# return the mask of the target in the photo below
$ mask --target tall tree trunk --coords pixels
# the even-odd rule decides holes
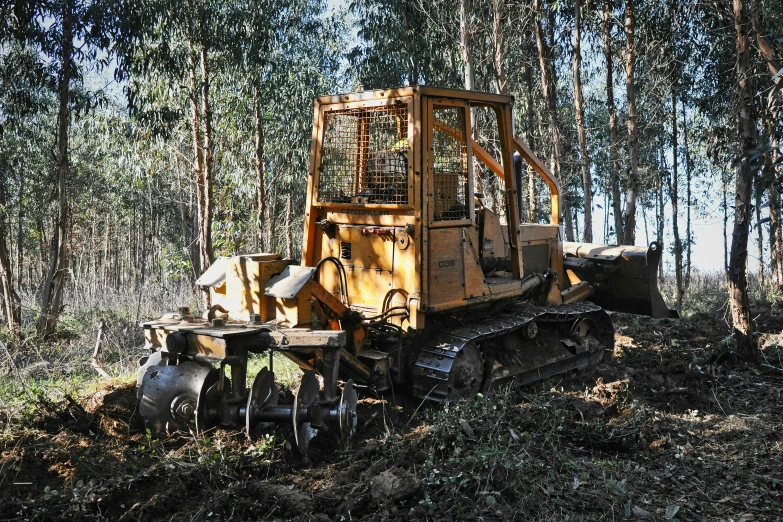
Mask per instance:
[[[196,192],[196,205],[197,211],[196,218],[197,256],[198,264],[195,271],[199,274],[207,269],[202,264],[202,254],[206,245],[206,240],[202,234],[202,217],[205,213],[206,205],[206,185],[204,177],[204,155],[201,131],[201,99],[200,92],[203,87],[197,79],[197,69],[195,45],[195,24],[191,23],[188,45],[188,50],[191,110],[191,123],[193,136],[194,160],[193,164]],[[190,17],[194,16],[194,7],[192,0],[189,3]]]
[[[24,192],[25,178],[24,173],[20,169],[18,196],[17,231],[16,249],[17,259],[17,268],[16,272],[17,276],[17,289],[21,291],[22,287],[23,263],[23,253],[24,249],[23,244],[24,200]]]
[[[728,235],[727,231],[728,217],[728,190],[727,177],[725,172],[721,171],[722,208],[723,213],[722,222],[723,239],[724,261],[724,276],[727,282],[728,280],[729,268],[728,245]]]
[[[471,38],[469,23],[470,13],[470,0],[460,0],[460,50],[463,63],[464,85],[466,90],[474,90],[474,74],[470,40]]]
[[[574,98],[578,138],[580,149],[580,162],[584,196],[584,241],[589,243],[593,242],[592,225],[592,190],[591,177],[589,169],[585,125],[584,106],[581,77],[581,0],[574,0],[573,56],[573,62],[572,66],[573,72]]]
[[[473,91],[475,87],[475,77],[473,59],[471,47],[471,32],[470,15],[471,9],[470,0],[460,0],[460,51],[463,64],[464,88],[469,91]],[[478,160],[474,159],[474,179],[475,189],[480,192],[485,192],[484,185],[481,175],[481,170],[478,166]],[[478,139],[477,128],[477,111],[471,107],[470,112],[470,117],[471,135],[474,140]]]
[[[188,214],[190,218],[188,243],[190,246],[190,257],[192,261],[193,271],[193,282],[200,276],[199,267],[198,221],[198,205],[200,190],[197,183],[187,183],[188,193]],[[197,144],[200,158],[201,143],[200,140]],[[197,109],[197,116],[201,113]],[[200,177],[195,177],[194,179],[200,180]],[[199,132],[199,141],[200,139],[200,130]]]
[[[60,61],[59,98],[57,140],[57,161],[55,171],[57,180],[58,210],[51,246],[51,257],[43,289],[40,314],[37,325],[39,335],[50,335],[56,326],[60,312],[64,286],[68,269],[67,234],[68,207],[67,200],[67,180],[69,168],[69,130],[70,114],[68,105],[70,100],[70,83],[72,71],[73,36],[71,7],[69,2],[65,2],[62,15],[62,36]]]
[[[293,244],[292,223],[293,215],[292,204],[293,194],[290,194],[286,202],[285,228],[286,242],[286,259],[293,259]]]
[[[579,224],[576,211],[572,214],[573,222],[574,238],[579,237]]]
[[[677,108],[677,91],[679,70],[676,52],[676,42],[677,22],[676,3],[672,0],[670,4],[671,28],[670,43],[671,77],[671,90],[672,140],[672,155],[673,159],[670,192],[672,211],[672,231],[674,242],[675,273],[676,305],[678,310],[682,310],[683,290],[683,272],[682,247],[679,229],[679,154]]]
[[[626,76],[627,116],[628,148],[629,164],[627,185],[622,244],[631,245],[635,244],[635,221],[638,179],[638,167],[639,159],[635,87],[635,25],[634,0],[626,0],[625,11],[625,22],[624,26],[626,38],[625,58],[624,62]]]
[[[783,286],[783,235],[781,232],[781,220],[780,195],[774,182],[769,187],[768,191],[770,222],[770,262],[772,270],[774,284],[778,287]],[[777,148],[778,146],[778,140],[773,140],[774,151],[773,156],[768,164],[770,169],[769,177],[774,179],[776,176],[775,165],[777,164],[778,156]]]
[[[553,174],[560,184],[564,193],[562,199],[562,210],[564,214],[562,221],[565,226],[566,240],[574,241],[573,226],[567,186],[562,178],[561,163],[562,155],[560,135],[557,116],[556,85],[556,80],[553,69],[548,62],[550,51],[540,20],[542,13],[541,0],[534,0],[533,7],[536,15],[535,26],[535,32],[539,62],[542,78],[542,90],[544,95],[552,140],[551,169]],[[548,31],[552,36],[553,32],[552,24],[555,22],[553,17],[548,18]]]
[[[204,141],[203,150],[204,174],[203,178],[204,186],[204,206],[200,221],[200,233],[201,237],[200,260],[202,270],[206,270],[212,263],[213,257],[211,230],[213,214],[213,188],[212,184],[213,154],[213,144],[212,111],[210,101],[210,76],[208,67],[205,19],[205,11],[202,5],[199,12],[200,27],[199,25],[200,49],[202,114],[204,123]]]
[[[672,231],[674,242],[675,272],[675,280],[677,309],[682,309],[683,289],[683,267],[681,238],[679,232],[679,204],[678,191],[679,193],[678,149],[677,100],[677,96],[674,83],[672,83],[672,90],[671,94],[672,102],[672,172],[670,186],[670,194],[672,209]]]
[[[188,246],[190,242],[189,239],[189,235],[187,219],[187,215],[185,207],[185,193],[183,189],[180,171],[178,168],[177,173],[178,202],[180,222],[180,231],[182,243],[182,251],[183,255],[190,259],[191,265],[192,266],[195,260],[190,257],[190,252]]]
[[[2,324],[9,333],[14,334],[19,332],[21,320],[21,304],[18,295],[14,290],[12,266],[7,244],[6,237],[11,237],[11,223],[5,219],[5,215],[0,215],[0,313],[2,316]],[[7,208],[7,203],[5,181],[0,179],[0,208]]]
[[[687,211],[686,218],[686,238],[685,245],[686,259],[685,264],[686,270],[684,280],[684,289],[689,288],[691,277],[691,249],[692,243],[691,221],[692,187],[692,168],[689,150],[687,116],[684,93],[682,97],[683,115],[683,142],[685,159],[686,177],[686,207]]]
[[[736,32],[736,72],[737,76],[735,101],[738,112],[738,123],[741,142],[741,149],[736,168],[735,212],[728,274],[729,298],[734,335],[740,355],[748,359],[759,359],[758,347],[753,336],[753,326],[750,311],[746,276],[749,227],[751,215],[751,203],[752,173],[749,154],[757,146],[757,136],[754,100],[755,89],[750,62],[748,36],[748,15],[745,0],[733,0],[734,27]]]
[[[783,64],[777,54],[774,43],[770,40],[762,14],[762,6],[760,0],[752,0],[753,18],[752,23],[756,38],[757,47],[761,55],[762,61],[766,63],[775,84],[778,84],[783,78],[777,75],[782,67],[783,69]]]
[[[533,76],[533,67],[530,65],[525,65],[525,83],[527,91],[526,108],[526,138],[528,146],[535,151],[534,134],[534,121],[535,113],[534,109]],[[527,165],[528,183],[528,212],[527,221],[531,223],[537,222],[537,210],[536,179],[537,175],[531,166]]]
[[[780,193],[777,189],[775,183],[771,183],[768,191],[770,223],[770,265],[773,283],[778,287],[783,286],[783,240],[781,236],[781,216]],[[773,83],[778,87],[783,77],[777,75],[783,65],[777,54],[775,46],[770,40],[762,11],[762,6],[760,0],[753,0],[752,5],[753,15],[752,20],[753,30],[756,36],[756,46],[773,79]],[[775,128],[775,118],[780,116],[780,107],[774,108],[775,98],[769,98],[770,103],[765,107],[762,123],[765,133],[770,134],[773,144],[773,159],[765,155],[764,172],[764,178],[774,180],[776,176],[776,168],[778,156],[778,141]]]
[[[258,79],[255,79],[253,86],[254,120],[254,148],[255,158],[254,165],[256,177],[256,216],[257,234],[260,245],[261,251],[266,251],[267,246],[264,243],[264,216],[266,205],[266,200],[264,182],[264,143],[263,124],[261,111],[260,88]]]
[[[495,84],[496,92],[500,94],[505,94],[507,87],[507,79],[505,61],[505,44],[502,24],[503,20],[503,11],[505,0],[492,0],[493,12],[493,30],[492,34],[493,52],[493,60],[495,72]]]
[[[614,226],[617,244],[622,243],[623,225],[622,204],[621,200],[619,164],[617,120],[614,98],[613,83],[613,59],[611,31],[613,25],[612,18],[612,0],[605,0],[603,16],[603,35],[604,53],[606,65],[606,86],[607,106],[609,117],[609,144],[611,164],[610,181],[614,219]]]
[[[665,219],[664,206],[664,191],[663,172],[659,172],[657,177],[656,198],[656,241],[661,249],[663,248],[664,242],[664,223]],[[664,164],[663,157],[664,144],[663,141],[663,128],[659,135],[661,143],[659,148],[661,152],[661,164]],[[659,263],[658,267],[659,273],[659,280],[663,280],[664,274],[663,267],[663,263]]]
[[[271,252],[276,252],[277,250],[276,230],[277,220],[277,190],[272,184],[271,205],[267,206],[267,211],[268,233],[267,243]]]
[[[762,188],[761,190],[762,178],[760,172],[759,175],[755,176],[755,188],[754,192],[755,196],[755,200],[754,205],[756,222],[758,257],[758,263],[757,267],[758,273],[758,279],[762,286],[765,280],[764,267],[764,247],[763,228],[761,222]]]
[[[104,238],[104,243],[102,265],[102,273],[101,282],[103,287],[108,287],[109,283],[110,255],[110,246],[111,220],[108,212],[105,217]]]

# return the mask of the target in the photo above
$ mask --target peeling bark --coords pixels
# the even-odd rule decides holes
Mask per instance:
[[[747,287],[747,249],[752,205],[751,200],[752,172],[748,153],[757,146],[757,134],[754,101],[754,81],[750,64],[748,33],[748,19],[747,8],[744,0],[733,0],[733,18],[736,35],[736,69],[737,81],[735,85],[736,103],[741,144],[741,150],[736,164],[735,213],[728,273],[729,299],[734,337],[736,341],[739,354],[745,358],[755,360],[759,357],[758,347],[753,335],[753,329]]]
[[[611,164],[610,179],[610,185],[614,218],[614,228],[618,245],[622,242],[623,225],[622,206],[620,187],[619,158],[618,147],[617,117],[614,100],[613,79],[613,57],[611,36],[612,22],[612,0],[605,0],[603,16],[603,35],[604,53],[606,65],[606,88],[607,106],[609,117],[609,144]]]
[[[635,230],[639,158],[635,89],[635,17],[633,0],[626,0],[624,29],[626,37],[625,59],[624,64],[626,76],[627,116],[628,150],[629,163],[625,211],[623,217],[623,229],[622,244],[631,245],[635,244]]]
[[[584,241],[590,244],[593,240],[592,227],[592,186],[589,168],[585,126],[584,103],[582,90],[581,73],[581,0],[574,0],[573,58],[572,68],[573,72],[574,96],[577,129],[580,152],[580,161],[583,189],[584,221]]]
[[[574,240],[573,224],[567,186],[564,182],[561,169],[562,147],[557,115],[556,88],[556,81],[553,68],[549,62],[550,47],[544,34],[539,17],[542,13],[541,0],[534,0],[533,7],[536,14],[535,31],[539,62],[542,78],[542,90],[544,95],[552,140],[551,169],[553,174],[563,189],[562,202],[563,220],[566,238],[569,242]],[[549,40],[553,41],[552,28],[554,17],[549,16],[548,23]]]
[[[61,311],[63,292],[68,270],[67,233],[68,208],[67,193],[67,180],[69,172],[69,134],[70,112],[68,107],[70,100],[70,83],[72,75],[73,59],[73,22],[70,2],[65,2],[62,17],[62,39],[60,60],[61,76],[59,80],[59,100],[57,138],[57,158],[55,172],[57,180],[58,210],[51,245],[51,258],[43,288],[40,313],[37,325],[39,335],[47,335],[52,333],[57,323]]]
[[[264,180],[264,154],[263,156],[264,143],[263,124],[261,112],[260,89],[257,80],[253,86],[254,120],[254,149],[255,157],[254,166],[256,177],[256,215],[257,237],[262,251],[266,251],[267,246],[264,241],[264,218],[266,203]]]

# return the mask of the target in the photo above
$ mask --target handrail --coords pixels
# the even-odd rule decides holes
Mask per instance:
[[[560,185],[548,168],[518,136],[514,136],[512,141],[514,148],[547,184],[551,193],[551,209],[550,224],[560,225]],[[483,148],[471,139],[471,148],[474,155],[497,175],[504,179],[503,166],[497,161]],[[440,120],[435,120],[434,128],[448,135],[459,142],[465,143],[464,133]],[[518,186],[517,191],[522,189]]]
[[[513,142],[514,148],[523,158],[539,175],[547,184],[551,192],[551,209],[550,224],[560,225],[560,206],[559,202],[560,192],[560,187],[558,182],[550,171],[543,163],[532,151],[518,136],[513,136]]]

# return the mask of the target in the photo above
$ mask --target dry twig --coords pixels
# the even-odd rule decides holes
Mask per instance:
[[[105,321],[102,319],[99,325],[96,342],[93,354],[90,360],[90,365],[102,376],[106,378],[110,378],[110,376],[104,369],[102,364],[99,359],[104,329],[105,327]]]

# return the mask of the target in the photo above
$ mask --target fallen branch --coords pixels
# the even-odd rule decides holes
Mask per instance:
[[[102,364],[99,359],[100,351],[101,351],[102,339],[105,326],[105,321],[102,319],[99,325],[96,342],[93,354],[90,360],[90,365],[102,376],[106,378],[112,378],[104,369]]]

